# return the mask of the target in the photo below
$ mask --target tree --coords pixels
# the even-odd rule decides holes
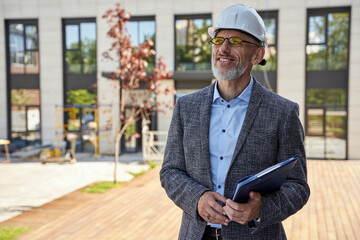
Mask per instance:
[[[68,90],[66,94],[67,96],[66,101],[68,104],[77,105],[91,105],[96,104],[97,100],[96,99],[96,92],[90,90],[84,89],[78,89],[74,90]]]
[[[156,103],[155,96],[161,93],[166,94],[173,93],[173,89],[168,88],[163,91],[159,91],[159,79],[170,79],[173,73],[166,70],[166,65],[160,56],[157,62],[157,66],[148,74],[145,69],[149,66],[147,59],[155,54],[155,50],[151,48],[154,44],[151,39],[146,39],[143,43],[138,46],[132,46],[129,34],[125,26],[130,19],[130,13],[120,7],[117,3],[115,9],[110,9],[105,13],[103,17],[111,27],[106,35],[114,40],[109,50],[103,53],[103,57],[110,60],[118,62],[117,69],[111,74],[111,79],[115,79],[120,81],[120,117],[115,138],[115,155],[114,182],[117,183],[117,166],[119,153],[120,141],[128,126],[134,123],[139,119],[149,118],[149,113],[155,108],[159,111],[159,103]],[[129,115],[125,116],[125,108],[127,96],[131,95],[131,91],[139,88],[141,80],[147,86],[148,94],[137,108]],[[138,98],[134,95],[130,98],[132,102]]]

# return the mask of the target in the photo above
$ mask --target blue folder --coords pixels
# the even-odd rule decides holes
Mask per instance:
[[[258,192],[262,194],[270,193],[280,189],[281,186],[290,172],[293,167],[297,161],[298,157],[296,155],[288,159],[270,167],[254,175],[250,175],[237,181],[235,185],[235,188],[232,196],[232,200],[239,203],[246,203],[248,200],[250,191]]]

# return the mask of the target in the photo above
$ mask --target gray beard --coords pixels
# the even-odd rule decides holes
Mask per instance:
[[[238,78],[242,76],[246,70],[247,66],[244,65],[240,63],[237,63],[233,68],[228,71],[224,72],[226,73],[221,73],[221,71],[220,69],[216,67],[215,62],[216,61],[212,60],[212,71],[215,78],[219,81],[228,80],[232,80]]]

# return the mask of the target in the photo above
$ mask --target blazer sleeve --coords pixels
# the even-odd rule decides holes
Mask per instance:
[[[299,108],[297,104],[292,103],[289,111],[281,125],[280,130],[277,137],[278,141],[278,152],[277,157],[278,162],[282,161],[296,154],[299,158],[296,164],[287,178],[279,191],[271,194],[262,195],[261,212],[260,223],[253,230],[254,233],[259,228],[265,227],[274,223],[282,221],[302,208],[306,203],[310,194],[310,190],[307,181],[306,156],[303,143],[304,141],[304,134],[302,126],[298,116]]]
[[[172,201],[186,213],[195,218],[202,220],[197,211],[197,204],[199,199],[204,192],[210,190],[196,181],[188,174],[187,167],[193,167],[191,166],[186,166],[184,150],[183,141],[183,124],[181,118],[181,99],[179,99],[176,104],[169,130],[162,168],[160,172],[160,178],[162,187],[164,188],[167,194]],[[183,109],[183,114],[187,111]]]

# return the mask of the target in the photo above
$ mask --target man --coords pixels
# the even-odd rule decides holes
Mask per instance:
[[[197,92],[178,99],[175,107],[169,132],[163,165],[160,174],[161,182],[168,195],[183,211],[183,215],[179,238],[188,240],[207,239],[287,239],[281,222],[303,207],[307,201],[310,193],[306,178],[306,158],[303,143],[304,134],[298,115],[298,105],[277,95],[261,86],[251,75],[252,65],[267,63],[263,60],[266,43],[264,22],[253,8],[243,5],[234,5],[224,10],[218,20],[216,27],[211,27],[208,32],[212,38],[212,69],[217,82]],[[287,159],[295,154],[300,158],[279,191],[263,195],[251,191],[248,203],[240,204],[230,200],[236,181],[250,174],[256,173],[270,166]]]

